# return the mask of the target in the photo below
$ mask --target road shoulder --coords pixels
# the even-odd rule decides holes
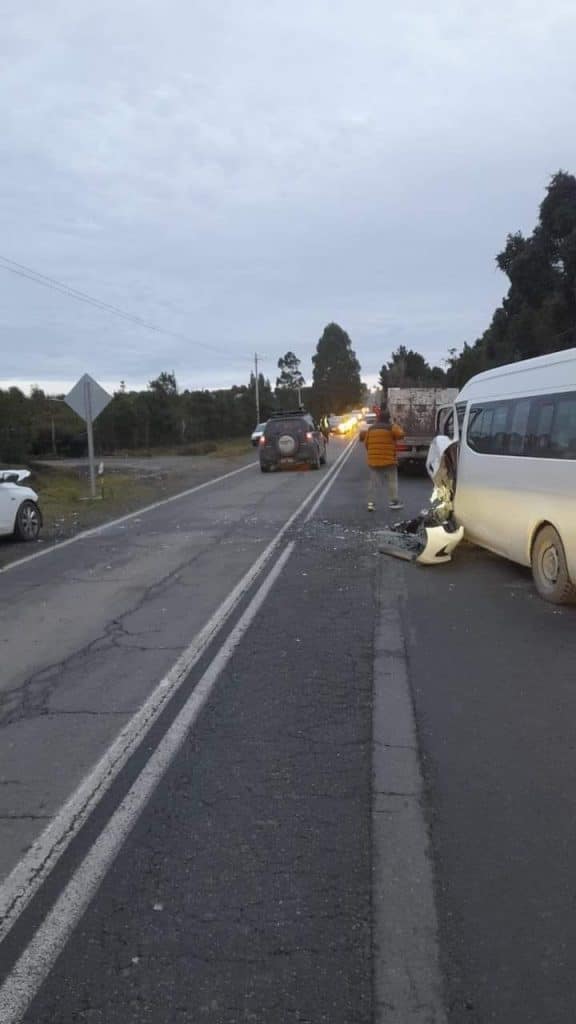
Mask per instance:
[[[373,774],[372,828],[373,839],[374,999],[376,1024],[446,1024],[439,958],[431,849],[423,807],[423,787],[406,652],[399,606],[404,584],[403,567],[388,559],[382,559],[379,578],[379,617],[377,621],[374,651]]]

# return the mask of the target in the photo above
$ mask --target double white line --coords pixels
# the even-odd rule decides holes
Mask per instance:
[[[235,626],[220,647],[198,683],[122,801],[75,872],[0,989],[0,1019],[3,1024],[17,1024],[48,973],[128,835],[201,712],[219,676],[257,614],[292,553],[295,543],[290,541],[276,560]],[[331,488],[353,450],[353,440],[280,530],[202,630],[180,657],[141,708],[123,729],[111,746],[0,888],[0,941],[5,937],[96,806],[171,699],[267,565],[293,524],[310,505],[305,521],[312,517]]]

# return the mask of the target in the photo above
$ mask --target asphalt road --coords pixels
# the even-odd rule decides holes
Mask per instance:
[[[355,449],[316,511],[311,501],[283,534],[273,575],[253,577],[221,629],[184,673],[182,684],[106,789],[0,947],[2,968],[9,982],[32,949],[17,985],[27,994],[13,1020],[44,1022],[291,1022],[449,1024],[569,1024],[576,1002],[573,890],[574,831],[572,807],[576,778],[573,610],[550,607],[537,599],[526,571],[464,545],[449,566],[423,570],[377,553],[377,530],[386,513],[365,511],[363,453]],[[248,469],[232,479],[2,575],[2,865],[7,874],[116,737],[323,475],[299,472],[265,477]],[[392,864],[399,813],[416,791],[429,833],[445,1014],[416,998],[405,1004],[375,998],[391,962],[417,992],[426,967],[419,947],[402,933],[402,906],[412,931],[410,891],[418,892],[413,832],[405,832],[405,857],[396,857],[390,891],[374,895],[375,861]],[[374,747],[407,749],[398,710],[373,718],[375,686],[391,692],[402,665],[413,704],[424,790],[412,789],[414,771],[397,762],[387,783],[375,777]],[[205,696],[159,780],[124,833],[120,814],[179,716],[201,691]],[[407,516],[424,504],[429,488],[419,477],[401,479]],[[397,948],[387,948],[375,901],[395,920]],[[101,837],[110,831],[108,862]]]

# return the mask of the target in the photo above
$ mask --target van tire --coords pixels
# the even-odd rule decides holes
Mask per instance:
[[[561,538],[555,528],[550,525],[546,525],[539,530],[532,547],[531,562],[533,578],[537,590],[541,597],[554,604],[567,604],[576,603],[576,588],[569,578],[565,552]]]

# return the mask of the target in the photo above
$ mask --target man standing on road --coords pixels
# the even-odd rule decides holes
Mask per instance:
[[[385,482],[388,488],[389,506],[392,510],[402,508],[398,495],[397,442],[404,436],[404,432],[398,424],[392,424],[389,412],[384,407],[379,412],[377,422],[369,427],[364,440],[366,448],[370,477],[369,481],[368,506],[368,511],[375,511],[374,497],[376,492],[382,492]]]

